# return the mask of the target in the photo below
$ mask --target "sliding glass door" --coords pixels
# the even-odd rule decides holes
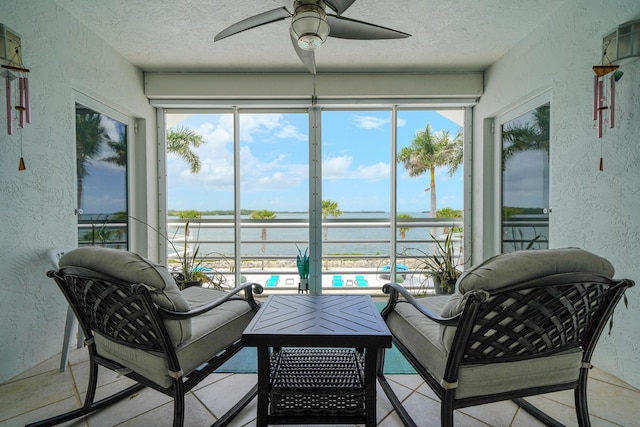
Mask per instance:
[[[168,236],[176,250],[199,250],[207,274],[222,286],[232,287],[243,281],[257,281],[273,292],[297,292],[301,276],[297,260],[310,255],[311,290],[317,293],[332,290],[368,291],[377,290],[392,277],[406,281],[417,290],[424,285],[422,272],[415,271],[415,281],[410,279],[406,269],[415,269],[410,249],[429,251],[433,243],[447,228],[456,227],[458,241],[462,242],[462,163],[453,168],[448,164],[457,160],[440,156],[436,162],[418,165],[401,157],[401,152],[413,149],[413,141],[426,129],[439,138],[445,136],[462,144],[463,109],[442,110],[386,106],[366,109],[340,108],[280,109],[233,108],[214,110],[166,110]],[[175,254],[169,254],[169,267],[178,268]],[[189,220],[190,235],[184,235],[184,224]],[[424,152],[414,154],[424,161]]]
[[[550,103],[546,102],[524,112],[518,111],[514,113],[515,117],[505,119],[501,125],[502,205],[502,253],[520,250],[539,249],[548,249],[549,237],[549,179]]]
[[[114,112],[106,114],[80,103],[76,103],[76,143],[77,189],[78,246],[98,245],[124,249],[128,248],[128,229],[127,224],[128,212],[127,189],[127,119]]]

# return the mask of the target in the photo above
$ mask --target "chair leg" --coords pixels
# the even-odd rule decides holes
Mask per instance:
[[[68,308],[66,318],[65,329],[64,331],[63,342],[60,365],[60,371],[63,372],[65,371],[67,361],[70,342],[73,329],[75,321],[75,316],[73,311],[70,306]]]
[[[590,421],[588,408],[587,395],[587,390],[588,368],[582,368],[580,374],[579,378],[578,385],[575,390],[575,399],[576,413],[578,421],[578,425],[581,427],[590,427]]]
[[[454,405],[453,405],[455,389],[453,389],[444,391],[441,401],[441,427],[453,427],[454,409]]]
[[[184,423],[185,407],[185,396],[183,384],[182,377],[173,379],[174,407],[174,414],[173,427],[183,427]]]

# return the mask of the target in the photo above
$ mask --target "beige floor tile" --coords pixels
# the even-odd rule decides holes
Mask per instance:
[[[4,427],[22,427],[29,423],[37,422],[48,418],[62,414],[75,409],[79,407],[77,397],[74,397],[60,401],[42,408],[21,415],[0,423]],[[74,420],[69,422],[57,425],[60,427],[89,427],[86,421],[82,420]]]
[[[458,409],[460,412],[482,421],[493,426],[508,426],[512,423],[518,410],[518,406],[514,403],[510,401],[502,401],[494,403]]]
[[[590,380],[594,379],[610,383],[610,384],[626,388],[638,392],[640,391],[624,381],[620,379],[601,369],[594,367],[589,372],[589,378]]]
[[[390,382],[394,382],[410,389],[415,390],[424,383],[422,379],[419,375],[385,375],[385,378]]]
[[[422,383],[418,389],[416,391],[421,394],[433,400],[440,401],[440,399],[426,383]]]
[[[206,387],[200,389],[193,392],[197,397],[214,415],[216,419],[222,416],[238,402],[257,382],[257,374],[237,374],[232,376],[228,376]],[[255,418],[255,410],[252,417]]]
[[[0,424],[4,427],[19,426],[65,412],[80,405],[80,400],[86,392],[88,376],[88,357],[85,349],[72,349],[69,359],[71,369],[59,373],[59,356],[46,361],[12,380],[0,385]],[[257,374],[238,374],[214,373],[187,396],[185,426],[210,425],[219,416],[227,410],[257,382]],[[640,406],[636,403],[640,394],[637,390],[605,372],[595,369],[590,372],[589,399],[593,427],[632,426],[640,419]],[[67,423],[62,426],[83,427],[157,425],[170,425],[173,417],[173,402],[171,398],[151,389],[145,389],[133,397],[82,420]],[[388,375],[387,379],[415,421],[422,427],[440,426],[440,402],[418,375]],[[538,427],[542,424],[510,402],[461,409],[454,413],[455,426]],[[577,426],[571,390],[527,398],[567,426]],[[401,422],[378,384],[377,414],[378,425],[384,427],[398,427]],[[130,384],[131,380],[117,377],[114,373],[100,369],[98,396],[105,396]],[[254,427],[257,403],[255,398],[232,422],[233,427]]]
[[[72,372],[78,391],[81,394],[83,398],[88,388],[89,380],[89,361],[84,361],[73,365],[68,369]],[[98,373],[98,378],[97,387],[99,388],[112,383],[121,383],[124,389],[127,384],[131,386],[135,382],[125,377],[119,376],[113,371],[99,366]]]
[[[31,376],[37,375],[54,370],[59,370],[60,359],[60,355],[57,355],[41,363],[21,374],[9,380],[10,381],[15,381],[25,379]]]
[[[403,401],[403,405],[409,414],[418,425],[422,427],[440,427],[440,402],[425,397],[424,395],[414,392],[408,398]],[[479,420],[462,413],[454,411],[454,423],[456,427],[479,427],[489,425]]]
[[[75,396],[75,390],[71,376],[69,372],[62,373],[57,370],[53,370],[36,375],[28,376],[24,379],[19,381],[11,381],[0,385],[0,422],[22,414]]]
[[[129,419],[117,425],[119,427],[130,427],[149,426],[160,427],[165,426],[169,427],[173,425],[173,417],[174,405],[172,401],[161,406]],[[215,418],[207,408],[192,393],[188,393],[185,397],[185,410],[184,427],[194,427],[209,426],[215,422]]]
[[[638,392],[628,388],[615,386],[608,382],[600,381],[589,381],[587,390],[589,411],[591,415],[625,426],[631,426],[640,424],[640,413],[639,394]]]
[[[115,404],[101,410],[87,417],[87,419],[91,427],[111,427],[159,407],[169,402],[173,402],[172,398],[152,389],[146,388],[136,394]],[[117,392],[123,388],[121,384],[117,383],[110,383],[97,389],[96,396],[99,399],[110,395]]]
[[[192,390],[193,391],[199,390],[225,378],[235,375],[231,373],[215,373],[215,372],[211,374],[200,383],[195,386]],[[234,374],[237,375],[254,375],[257,382],[257,374]]]
[[[378,382],[376,394],[377,392],[376,417],[379,425],[383,419],[384,421],[394,410],[393,406],[385,394],[382,388]],[[403,390],[395,390],[398,398],[402,400],[406,398],[410,394],[410,390],[402,387]]]

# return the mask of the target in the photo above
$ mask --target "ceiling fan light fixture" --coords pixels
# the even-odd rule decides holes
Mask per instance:
[[[317,2],[317,4],[299,4],[302,2],[296,2],[295,13],[291,25],[293,31],[297,37],[298,46],[304,50],[314,50],[321,46],[326,40],[329,34],[330,28],[326,18],[326,14],[323,8],[324,2]]]

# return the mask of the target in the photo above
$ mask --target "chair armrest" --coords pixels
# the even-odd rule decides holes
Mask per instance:
[[[260,294],[263,292],[263,287],[259,283],[248,282],[239,286],[228,292],[223,296],[216,299],[196,309],[193,309],[187,312],[178,312],[165,309],[161,307],[157,308],[160,317],[164,319],[175,320],[181,320],[197,316],[207,312],[230,300],[246,300],[256,312],[259,308],[259,304],[257,304],[253,298],[253,293]],[[235,296],[241,292],[244,292],[244,297]]]
[[[431,320],[443,326],[454,326],[458,324],[458,321],[461,316],[460,314],[450,318],[446,318],[434,313],[422,305],[401,285],[397,283],[389,283],[384,285],[382,289],[385,294],[389,294],[390,296],[388,303],[382,311],[382,315],[385,319],[394,308],[396,304],[400,301],[398,297],[402,296],[406,302],[414,306],[418,311]]]

